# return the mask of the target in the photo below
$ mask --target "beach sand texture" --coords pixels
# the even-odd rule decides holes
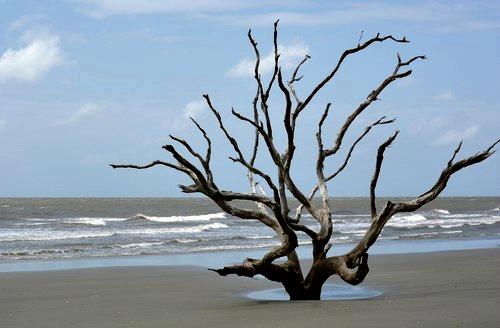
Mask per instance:
[[[104,327],[306,327],[499,327],[500,319],[499,295],[500,291],[500,249],[398,255],[381,255],[370,257],[371,271],[362,286],[384,290],[383,294],[373,299],[340,301],[304,301],[296,302],[258,301],[245,297],[248,292],[279,286],[263,280],[233,277],[223,278],[200,267],[124,267],[42,272],[0,273],[0,326],[5,328],[18,327]]]

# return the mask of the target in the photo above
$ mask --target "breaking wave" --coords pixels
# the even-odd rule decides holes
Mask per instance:
[[[72,219],[63,221],[66,223],[83,224],[89,225],[102,226],[106,225],[106,221],[104,219],[98,218],[76,218]]]
[[[0,232],[0,242],[30,241],[46,241],[53,240],[76,239],[88,238],[105,237],[113,236],[113,232],[105,231],[68,231],[46,230],[23,230],[19,231],[11,230],[10,231]]]
[[[151,216],[147,216],[143,214],[138,214],[131,218],[125,221],[149,221],[165,223],[184,222],[194,222],[209,221],[215,219],[222,219],[226,217],[225,213],[220,212],[218,213],[209,214],[186,216],[173,216],[163,217]]]
[[[149,228],[137,229],[121,230],[116,232],[115,235],[127,234],[128,235],[151,235],[164,234],[187,233],[197,233],[208,230],[215,229],[222,229],[230,227],[224,223],[214,222],[214,223],[198,225],[197,226],[185,227],[160,228]]]

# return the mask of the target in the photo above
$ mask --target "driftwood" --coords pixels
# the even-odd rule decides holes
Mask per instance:
[[[397,54],[397,62],[394,69],[347,118],[341,127],[331,147],[325,145],[322,135],[322,129],[332,105],[327,104],[318,126],[317,138],[318,152],[316,167],[317,183],[309,194],[305,195],[295,183],[290,171],[296,148],[295,143],[296,124],[299,117],[322,88],[333,80],[347,58],[375,44],[385,42],[408,43],[408,39],[378,34],[370,39],[344,51],[330,73],[323,79],[301,100],[294,87],[302,78],[298,72],[310,57],[306,56],[293,71],[291,79],[285,82],[280,65],[280,55],[278,49],[278,21],[274,25],[274,69],[270,79],[266,84],[259,73],[260,54],[257,44],[249,30],[248,37],[256,56],[254,75],[257,86],[253,103],[253,117],[248,117],[232,109],[232,114],[238,119],[254,128],[255,134],[252,153],[247,159],[238,142],[227,129],[220,113],[208,95],[202,95],[216,119],[220,129],[236,153],[230,160],[241,165],[247,170],[251,189],[250,194],[223,190],[217,186],[211,170],[212,142],[207,133],[195,119],[190,118],[207,142],[206,154],[202,155],[191,147],[187,141],[171,135],[172,140],[196,158],[199,164],[192,163],[171,144],[162,147],[173,156],[175,162],[155,161],[143,166],[111,164],[113,168],[146,169],[155,166],[163,166],[185,173],[192,181],[192,185],[178,185],[183,193],[200,193],[211,199],[224,211],[233,216],[246,220],[257,220],[274,230],[280,239],[280,244],[269,251],[260,259],[246,258],[242,264],[211,270],[223,276],[232,275],[251,277],[260,274],[268,279],[282,284],[292,300],[320,299],[321,287],[330,276],[337,275],[347,283],[355,285],[361,283],[368,273],[368,251],[376,241],[386,223],[397,213],[415,211],[437,197],[445,188],[452,175],[462,169],[485,160],[493,154],[497,141],[485,150],[465,159],[454,161],[461,147],[460,142],[434,185],[426,192],[412,200],[396,202],[388,201],[379,212],[376,207],[376,188],[386,149],[396,140],[398,130],[378,148],[373,177],[370,186],[370,211],[373,222],[365,234],[352,250],[342,256],[328,256],[332,231],[332,213],[327,184],[337,176],[347,165],[355,148],[373,127],[391,124],[395,119],[381,118],[367,127],[348,149],[346,157],[339,168],[331,174],[324,174],[324,161],[336,154],[343,145],[344,138],[355,119],[376,100],[385,88],[397,80],[410,76],[412,71],[406,68],[415,61],[425,59],[425,56],[416,56],[404,61]],[[271,90],[277,84],[285,100],[283,122],[287,139],[287,147],[282,153],[278,150],[273,140],[273,127],[270,120],[268,102]],[[304,233],[311,239],[313,250],[313,263],[308,273],[304,276],[296,251],[298,244],[297,233]],[[277,170],[277,181],[256,166],[255,161],[260,148],[266,148]],[[317,232],[300,223],[302,211],[307,211],[321,226]],[[257,203],[257,209],[240,208],[234,204],[235,199]],[[288,198],[291,194],[300,204],[292,216]],[[257,189],[257,180],[261,180],[270,192],[269,196]],[[320,204],[316,206],[312,201],[319,190]]]

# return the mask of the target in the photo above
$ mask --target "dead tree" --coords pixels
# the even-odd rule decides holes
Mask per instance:
[[[438,197],[445,188],[452,175],[463,168],[482,162],[494,153],[493,149],[500,139],[484,151],[462,160],[455,159],[463,143],[459,143],[436,182],[428,191],[409,201],[388,201],[380,211],[376,206],[376,188],[385,152],[397,137],[399,131],[395,131],[378,149],[373,177],[370,186],[370,200],[371,226],[353,249],[341,256],[328,256],[332,231],[332,205],[328,193],[327,183],[331,181],[345,169],[353,152],[362,139],[375,127],[392,123],[394,119],[381,118],[368,126],[360,136],[349,147],[340,167],[331,174],[324,173],[324,162],[338,152],[343,145],[344,137],[354,121],[378,98],[382,91],[395,81],[409,76],[413,72],[406,68],[415,61],[426,59],[422,55],[403,60],[399,55],[394,69],[347,118],[339,130],[331,146],[325,145],[322,135],[322,130],[332,105],[327,104],[319,123],[316,135],[318,150],[316,166],[317,183],[309,194],[305,194],[296,184],[290,172],[296,149],[295,142],[297,120],[322,88],[334,79],[346,59],[371,46],[383,42],[408,43],[407,38],[397,38],[390,35],[383,36],[379,34],[343,52],[332,70],[301,100],[294,87],[303,78],[298,72],[311,56],[305,56],[292,73],[289,80],[285,80],[280,65],[280,54],[278,48],[277,21],[274,25],[274,69],[268,82],[264,82],[260,73],[260,52],[250,30],[248,38],[256,56],[254,73],[257,89],[252,103],[253,115],[247,116],[232,109],[232,115],[255,130],[253,150],[249,157],[245,156],[238,142],[227,129],[220,113],[208,95],[203,95],[223,134],[233,148],[236,155],[230,159],[248,171],[251,192],[245,193],[222,190],[216,183],[211,168],[212,142],[206,131],[195,119],[191,119],[206,141],[207,147],[205,155],[196,152],[186,140],[170,135],[171,139],[181,146],[200,163],[196,165],[171,144],[161,147],[173,156],[176,162],[154,161],[146,165],[110,165],[114,168],[146,169],[155,166],[163,166],[185,173],[193,183],[179,186],[183,193],[200,193],[211,199],[224,211],[243,220],[257,220],[274,230],[280,240],[280,244],[269,251],[261,259],[247,258],[240,264],[212,270],[222,276],[233,275],[252,277],[259,274],[270,280],[281,283],[292,300],[319,300],[322,286],[329,277],[336,275],[349,284],[356,285],[362,282],[368,273],[368,251],[376,241],[386,223],[397,213],[414,211]],[[286,149],[281,153],[275,145],[268,103],[271,90],[277,85],[284,98],[283,122],[287,139]],[[297,233],[306,234],[312,241],[313,262],[309,272],[304,276],[296,251],[298,244]],[[265,148],[269,154],[277,171],[275,179],[254,164],[259,148]],[[301,223],[301,214],[305,210],[321,225],[318,232]],[[256,190],[256,179],[263,181],[271,195]],[[289,195],[301,204],[293,213],[289,206]],[[241,208],[241,200],[257,203],[257,208]],[[320,205],[312,200],[319,190]]]

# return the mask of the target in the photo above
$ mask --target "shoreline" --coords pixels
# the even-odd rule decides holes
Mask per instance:
[[[258,258],[262,256],[268,248],[244,248],[240,249],[167,254],[128,255],[118,256],[42,259],[21,259],[0,261],[0,272],[35,272],[114,267],[163,266],[197,266],[203,262],[205,267],[221,267],[228,264],[239,263],[246,257]],[[490,249],[500,247],[500,238],[487,238],[479,239],[438,239],[416,240],[381,240],[372,246],[370,255],[405,254],[412,254],[479,249]],[[351,249],[355,244],[335,244],[330,254],[339,255]],[[298,254],[301,259],[306,260],[311,258],[311,247],[306,244],[297,249]]]
[[[261,279],[251,279],[239,277],[221,277],[199,266],[164,266],[108,267],[38,272],[0,272],[0,316],[4,327],[49,327],[53,328],[66,327],[233,327],[238,323],[244,323],[245,327],[303,327],[312,325],[319,327],[497,327],[500,320],[500,313],[497,308],[500,288],[500,248],[404,254],[376,255],[370,258],[370,272],[364,282],[359,286],[383,291],[381,295],[367,299],[327,301],[301,301],[291,302],[252,300],[247,296],[250,292],[279,287],[278,284]],[[343,283],[336,277],[331,277],[329,283]]]

